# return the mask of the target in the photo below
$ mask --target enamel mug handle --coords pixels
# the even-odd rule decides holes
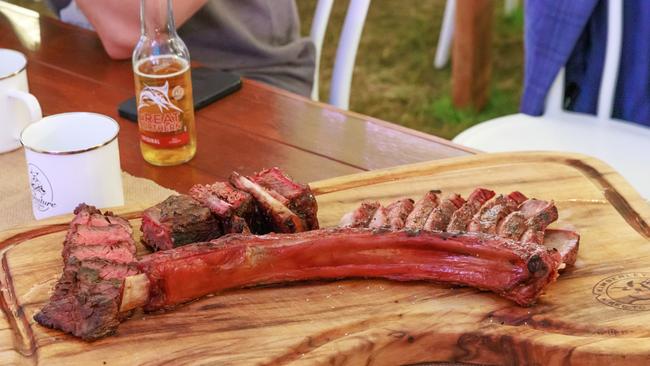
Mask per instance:
[[[6,91],[6,95],[10,98],[13,98],[21,102],[25,106],[27,110],[30,118],[26,121],[19,121],[16,127],[14,134],[14,138],[18,140],[23,129],[30,123],[40,120],[42,117],[42,111],[40,105],[37,100],[32,94],[25,92],[11,89]]]

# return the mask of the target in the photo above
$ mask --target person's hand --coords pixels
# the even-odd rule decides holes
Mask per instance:
[[[96,30],[105,49],[109,56],[114,59],[125,59],[130,57],[133,49],[140,36],[140,1],[136,0],[76,0],[78,6]],[[184,23],[195,13],[206,4],[207,0],[173,0],[173,7],[176,28]]]

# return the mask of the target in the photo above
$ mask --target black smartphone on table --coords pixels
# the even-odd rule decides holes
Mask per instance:
[[[194,105],[194,109],[197,110],[236,91],[240,89],[242,84],[240,76],[230,73],[214,69],[203,67],[192,68],[191,74]],[[136,98],[132,97],[119,105],[118,110],[120,116],[135,122],[137,122],[137,111]]]

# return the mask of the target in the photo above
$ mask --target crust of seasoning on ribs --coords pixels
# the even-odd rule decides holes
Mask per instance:
[[[512,212],[517,210],[520,204],[524,202],[527,198],[519,192],[515,191],[506,196],[500,194],[493,198],[482,206],[477,214],[473,217],[471,222],[468,226],[467,231],[497,234],[497,224]]]
[[[178,246],[194,242],[211,240],[222,235],[221,224],[209,209],[187,195],[175,195],[148,209],[143,212],[141,230],[143,234],[142,238],[145,244],[154,250],[166,250]]]
[[[441,201],[438,206],[434,208],[425,223],[422,229],[430,231],[444,231],[448,226],[454,212],[465,204],[465,200],[458,194],[452,194]]]
[[[148,255],[140,261],[141,270],[149,278],[150,296],[144,308],[149,311],[167,309],[211,293],[236,288],[304,280],[349,278],[354,277],[390,279],[400,281],[423,280],[470,286],[494,292],[525,306],[532,305],[547,285],[556,279],[560,261],[558,252],[533,243],[522,243],[483,233],[451,233],[407,230],[397,231],[356,228],[333,228],[293,234],[270,234],[262,236],[233,234],[207,243],[197,243]]]
[[[393,230],[401,230],[405,225],[406,220],[408,216],[414,208],[414,202],[411,198],[397,200],[386,207],[379,206],[372,217],[369,223],[366,227],[378,229],[379,228],[389,228]]]
[[[129,222],[108,212],[103,214],[93,206],[82,204],[75,209],[76,216],[70,224],[63,246],[64,267],[62,276],[57,283],[49,301],[33,318],[41,325],[70,333],[85,340],[92,340],[113,334],[121,321],[130,316],[130,312],[120,312],[122,292],[122,284],[125,278],[139,273],[135,256],[135,242],[131,237],[132,231]]]
[[[414,201],[409,198],[396,201],[392,203],[386,207],[389,227],[394,230],[401,230],[405,226],[407,217],[411,212],[414,208]]]
[[[259,222],[257,208],[254,200],[252,196],[246,192],[237,189],[227,182],[217,182],[210,185],[195,185],[189,190],[189,195],[204,206],[209,208],[212,213],[218,218],[222,226],[224,234],[233,233],[259,232],[264,230],[261,223]]]
[[[363,202],[356,210],[348,213],[343,216],[340,221],[339,226],[344,227],[368,227],[375,214],[381,206],[378,202]],[[379,214],[385,216],[376,219],[383,221],[382,224],[387,221],[387,214],[384,209],[383,212]],[[375,224],[376,227],[379,224]]]
[[[416,202],[412,211],[407,217],[405,224],[405,228],[412,230],[419,230],[423,229],[426,222],[433,209],[437,207],[439,203],[439,197],[437,193],[441,193],[438,191],[433,191],[433,190],[426,193],[421,199]]]
[[[489,190],[482,188],[476,188],[470,195],[465,203],[453,213],[446,231],[466,231],[469,224],[476,213],[478,213],[482,206],[495,195],[494,191]]]
[[[524,242],[544,243],[544,231],[546,227],[558,219],[558,211],[553,201],[548,202],[534,199],[529,199],[520,205],[519,210],[523,214],[526,219],[526,229],[523,234],[519,239]]]
[[[466,202],[458,194],[453,194],[439,203],[436,191],[427,192],[424,197],[417,202],[406,220],[405,228],[412,231],[420,230],[453,232],[458,231],[479,232],[496,235],[508,239],[539,244],[559,251],[564,265],[573,265],[576,260],[579,244],[579,235],[572,231],[552,229],[545,229],[558,218],[557,208],[553,202],[529,199],[520,192],[514,191],[506,196],[500,195],[494,196],[494,192],[481,188],[476,188]],[[369,223],[360,218],[365,217],[369,207],[374,209],[379,204],[362,202],[356,210],[344,215],[339,227],[389,228],[387,210],[379,205]],[[465,229],[461,229],[468,216],[471,220]],[[390,205],[398,205],[404,200],[399,200]],[[422,227],[422,221],[426,216],[426,221]],[[469,215],[474,211],[473,218]]]

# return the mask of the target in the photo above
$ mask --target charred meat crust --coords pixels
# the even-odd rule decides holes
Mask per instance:
[[[317,203],[309,186],[295,182],[278,168],[263,170],[249,178],[234,172],[228,182],[217,182],[208,185],[196,184],[189,191],[189,195],[174,195],[144,212],[141,229],[144,243],[154,250],[164,250],[194,242],[211,240],[225,234],[238,233],[298,232],[318,228]]]
[[[203,206],[197,201],[187,195],[172,195],[162,202],[144,211],[141,229],[143,233],[142,237],[145,244],[154,250],[165,250],[189,243],[214,239],[222,235],[221,224],[208,208]]]

